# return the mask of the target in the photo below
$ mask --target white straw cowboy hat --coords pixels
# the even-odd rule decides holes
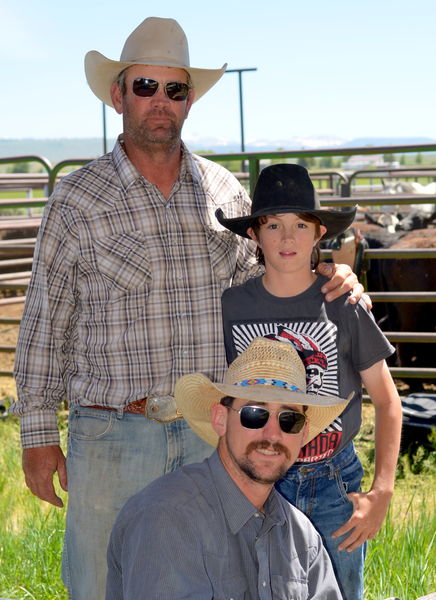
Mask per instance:
[[[230,396],[259,402],[301,405],[307,405],[306,414],[308,421],[308,436],[304,442],[309,442],[333,422],[335,418],[341,414],[354,394],[353,391],[347,399],[309,394],[306,393],[306,373],[304,365],[292,344],[263,338],[255,338],[244,352],[239,355],[228,368],[223,383],[214,383],[201,373],[195,373],[182,376],[177,382],[175,388],[175,398],[177,406],[190,426],[197,435],[212,446],[216,446],[219,438],[211,426],[211,408],[225,396]]]
[[[100,53],[94,50],[88,52],[85,57],[85,70],[87,81],[91,89],[97,97],[109,106],[113,106],[110,94],[111,85],[123,70],[133,65],[140,64],[181,68],[189,73],[195,93],[195,101],[208,91],[221,77],[226,69],[227,63],[220,69],[202,69],[190,67],[188,42],[184,32],[176,20],[154,17],[148,17],[130,35],[125,42],[119,61],[110,60]]]

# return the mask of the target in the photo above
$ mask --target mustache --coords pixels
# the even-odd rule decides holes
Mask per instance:
[[[246,455],[258,449],[269,449],[284,454],[287,459],[291,459],[291,454],[287,448],[278,442],[274,443],[271,443],[266,440],[255,442],[250,442],[246,450]]]
[[[166,107],[162,107],[158,108],[154,108],[148,111],[145,116],[148,117],[152,117],[156,116],[157,117],[165,115],[166,116],[172,118],[174,118],[174,113]]]

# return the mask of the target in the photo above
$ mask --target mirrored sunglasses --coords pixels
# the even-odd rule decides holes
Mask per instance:
[[[228,405],[227,407],[240,414],[240,421],[242,426],[249,429],[262,429],[266,424],[270,416],[270,411],[262,407],[246,405],[237,410]],[[284,410],[277,414],[278,419],[281,430],[285,433],[292,434],[296,434],[301,431],[306,421],[306,417],[304,414],[290,410]]]
[[[156,80],[147,78],[136,78],[133,82],[133,93],[138,96],[143,97],[152,97],[157,91],[160,85],[160,82]],[[165,93],[170,100],[177,101],[183,101],[187,99],[190,89],[188,84],[181,82],[174,81],[163,84]]]

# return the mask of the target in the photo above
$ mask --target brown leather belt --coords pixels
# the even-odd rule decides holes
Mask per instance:
[[[143,398],[132,402],[126,405],[123,410],[125,413],[136,414],[145,414],[145,410],[147,402],[147,398]],[[87,408],[96,409],[115,412],[119,409],[111,407],[106,407],[99,405],[93,405],[85,407]]]
[[[166,395],[162,396],[151,395],[151,396],[134,401],[122,408],[124,413],[143,415],[147,418],[163,423],[170,423],[176,420],[183,418],[182,413],[178,410],[173,396]],[[93,405],[86,407],[88,408],[108,411],[113,412],[117,412],[118,408],[106,407],[99,405]]]

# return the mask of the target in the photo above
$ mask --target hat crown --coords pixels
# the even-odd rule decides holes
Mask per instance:
[[[255,338],[246,350],[235,359],[229,367],[224,380],[225,384],[238,384],[242,382],[246,385],[290,388],[294,386],[302,393],[306,393],[306,373],[304,365],[293,345],[263,338]]]
[[[252,214],[261,211],[268,211],[275,209],[294,207],[309,211],[314,210],[320,210],[320,203],[315,191],[313,184],[306,169],[300,165],[294,164],[277,164],[264,168],[261,172],[253,194]]]
[[[134,62],[151,64],[158,63],[166,63],[181,67],[190,65],[188,42],[184,32],[176,20],[168,18],[150,17],[144,20],[128,37],[121,52],[120,61],[125,62]]]

